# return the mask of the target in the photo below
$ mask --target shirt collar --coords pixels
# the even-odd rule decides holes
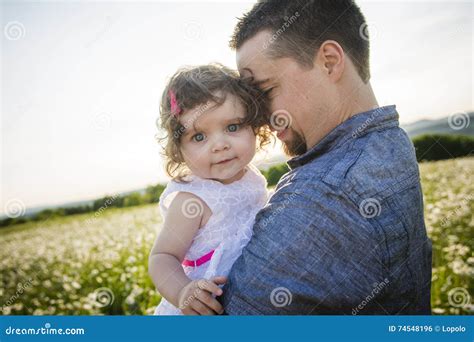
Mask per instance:
[[[382,128],[398,126],[398,120],[399,116],[394,105],[390,105],[359,113],[351,117],[336,127],[318,143],[302,155],[290,159],[287,163],[291,169],[301,166],[322,155],[343,144],[349,140],[358,138],[373,130],[378,130]]]

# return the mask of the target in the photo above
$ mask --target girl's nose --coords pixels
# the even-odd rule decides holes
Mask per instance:
[[[229,143],[224,139],[216,139],[213,143],[212,148],[212,152],[215,153],[224,150],[228,150],[230,147]]]

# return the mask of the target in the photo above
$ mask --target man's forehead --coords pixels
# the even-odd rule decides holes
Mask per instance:
[[[236,53],[236,60],[239,71],[242,77],[252,77],[257,80],[262,80],[265,74],[271,71],[270,69],[271,65],[269,58],[265,55],[265,51],[270,43],[272,36],[270,32],[265,31],[261,31],[241,45],[241,46]]]

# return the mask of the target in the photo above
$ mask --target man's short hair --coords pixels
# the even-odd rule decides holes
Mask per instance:
[[[362,80],[366,83],[370,79],[369,56],[369,39],[366,21],[360,9],[353,0],[259,0],[248,13],[239,19],[230,42],[230,47],[237,50],[248,40],[264,29],[272,32],[271,38],[262,47],[267,55],[272,58],[291,57],[298,61],[301,65],[312,67],[314,57],[322,43],[327,40],[335,40],[340,44],[355,66]]]

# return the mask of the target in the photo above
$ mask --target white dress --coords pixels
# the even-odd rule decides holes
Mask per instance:
[[[188,192],[195,195],[205,202],[212,212],[207,224],[199,229],[189,249],[186,254],[185,259],[196,260],[214,250],[210,260],[199,266],[183,266],[185,274],[191,279],[209,279],[215,276],[227,276],[233,264],[241,254],[242,250],[247,244],[251,237],[254,220],[257,213],[266,203],[268,199],[267,186],[266,180],[256,167],[249,164],[243,177],[239,180],[226,185],[214,180],[203,179],[193,175],[189,176],[190,183],[181,183],[170,181],[160,197],[159,205],[162,217],[164,218],[171,202],[178,192]],[[181,310],[175,307],[163,297],[153,314],[158,315],[182,315]],[[189,214],[201,208],[189,204]]]

